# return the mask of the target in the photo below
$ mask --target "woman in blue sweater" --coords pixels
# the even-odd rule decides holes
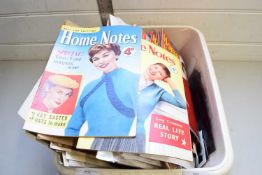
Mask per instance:
[[[99,150],[103,150],[125,152],[130,152],[141,153],[145,152],[145,144],[146,140],[144,124],[145,124],[145,120],[149,117],[151,112],[153,111],[155,107],[160,101],[164,101],[184,109],[186,108],[186,103],[181,95],[177,89],[175,84],[171,80],[171,75],[169,70],[164,64],[160,63],[156,63],[149,66],[140,80],[139,84],[138,109],[137,116],[138,114],[137,121],[137,132],[135,138],[124,138],[120,139],[114,138],[103,138],[95,139],[92,144],[91,149]],[[165,90],[157,85],[155,82],[157,80],[164,81],[169,85],[173,92],[174,96],[170,94]],[[114,145],[110,144],[114,142]]]
[[[147,68],[143,79],[140,80],[139,87],[141,95],[139,95],[138,104],[138,113],[137,132],[137,136],[136,134],[138,147],[139,152],[144,152],[145,146],[145,130],[144,125],[145,121],[158,103],[160,101],[164,101],[176,106],[184,109],[186,108],[186,104],[183,98],[177,89],[176,85],[172,82],[171,77],[170,71],[168,69],[164,64],[160,63],[156,63],[151,65]],[[174,95],[174,97],[165,90],[157,85],[154,81],[155,81],[158,80],[163,81],[169,85]]]
[[[136,118],[135,109],[137,97],[138,80],[139,80],[138,75],[122,68],[118,68],[117,63],[118,58],[121,53],[119,44],[106,44],[102,45],[98,44],[93,46],[89,50],[90,62],[99,70],[103,72],[102,76],[86,85],[83,91],[73,114],[65,130],[65,136],[78,136],[83,123],[87,121],[88,125],[88,130],[85,136],[125,136],[134,135],[134,133],[129,134],[131,127]]]

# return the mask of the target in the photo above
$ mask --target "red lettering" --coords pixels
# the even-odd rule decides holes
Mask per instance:
[[[161,59],[165,60],[175,65],[176,64],[174,59],[171,58],[162,53],[157,51],[155,47],[151,45],[149,45],[148,49],[147,46],[143,45],[141,45],[141,51],[147,51],[151,54],[160,58]]]

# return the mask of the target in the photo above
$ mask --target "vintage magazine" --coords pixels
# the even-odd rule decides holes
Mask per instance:
[[[189,118],[190,128],[192,133],[196,140],[197,139],[199,142],[198,134],[198,130],[196,118],[194,108],[192,101],[191,93],[189,88],[187,76],[185,63],[184,63],[183,59],[179,53],[177,48],[176,48],[174,43],[170,40],[168,36],[163,30],[158,30],[160,31],[150,31],[143,34],[145,35],[142,35],[143,39],[145,39],[159,46],[173,54],[180,59],[181,65],[182,63],[183,77],[183,81],[185,90],[185,94],[187,102],[187,109]]]
[[[189,87],[187,75],[186,71],[186,67],[184,61],[182,57],[178,52],[173,42],[172,42],[164,31],[161,31],[161,47],[165,49],[176,56],[177,58],[178,56],[182,65],[183,75],[183,81],[185,90],[185,94],[187,102],[187,106],[189,121],[191,129],[191,131],[198,140],[198,134],[197,136],[198,130],[198,128],[195,113],[193,104],[191,94]]]
[[[74,27],[63,25],[50,56],[44,72],[41,77],[37,89],[32,91],[34,93],[30,110],[26,116],[24,128],[26,130],[43,134],[59,136],[74,136],[113,137],[117,136],[126,137],[136,136],[136,129],[137,115],[136,110],[138,91],[138,87],[140,72],[140,62],[141,28],[130,26],[114,26],[90,28],[86,28]],[[24,116],[24,111],[19,112]]]
[[[178,57],[177,57],[160,47],[153,44],[146,40],[142,40],[141,51],[141,74],[139,84],[137,107],[137,123],[136,138],[79,138],[78,141],[77,148],[82,149],[119,152],[142,153],[158,155],[172,157],[188,161],[193,161],[192,148],[190,134],[190,130],[186,106],[186,102],[182,76],[182,68]]]

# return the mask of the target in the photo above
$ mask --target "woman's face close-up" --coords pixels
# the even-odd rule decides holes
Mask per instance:
[[[72,92],[72,89],[63,87],[61,86],[52,86],[47,93],[46,97],[45,98],[46,104],[45,104],[48,109],[54,109],[60,107],[70,96]]]
[[[167,75],[165,71],[160,65],[154,64],[152,65],[151,65],[147,68],[146,73],[147,77],[151,80],[153,81],[156,80],[162,80],[167,77]]]
[[[105,73],[108,73],[116,69],[117,67],[117,62],[116,64],[117,58],[117,57],[114,52],[115,51],[109,50],[101,50],[92,57],[93,65],[99,70],[100,70]]]

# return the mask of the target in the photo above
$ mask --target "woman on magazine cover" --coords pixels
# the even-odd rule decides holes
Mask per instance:
[[[41,87],[39,92],[32,105],[32,108],[45,112],[52,113],[57,113],[57,109],[65,103],[73,94],[73,89],[79,88],[79,84],[74,80],[66,76],[62,75],[54,74],[56,75],[50,75],[43,85]]]
[[[89,50],[90,62],[100,71],[104,74],[99,78],[87,84],[82,93],[75,110],[65,130],[65,136],[78,136],[81,127],[86,120],[88,124],[88,130],[86,134],[88,136],[129,136],[130,130],[136,116],[135,111],[137,96],[137,92],[139,76],[136,74],[117,66],[117,62],[118,58],[121,53],[119,44],[99,44],[92,46]]]
[[[124,138],[120,139],[116,138],[111,139],[109,138],[96,138],[92,144],[91,149],[100,150],[106,150],[123,152],[127,152],[144,153],[145,151],[145,146],[146,138],[144,124],[146,120],[154,109],[156,105],[157,105],[159,101],[164,101],[184,109],[186,108],[186,104],[183,98],[177,89],[175,84],[171,80],[171,75],[169,70],[164,64],[160,63],[156,63],[147,67],[147,68],[139,83],[138,111],[137,124],[137,132],[135,138]],[[166,82],[170,87],[175,96],[173,96],[167,92],[167,91],[160,87],[154,82],[158,80]],[[114,145],[110,144],[114,142]],[[109,150],[109,146],[111,147]]]

